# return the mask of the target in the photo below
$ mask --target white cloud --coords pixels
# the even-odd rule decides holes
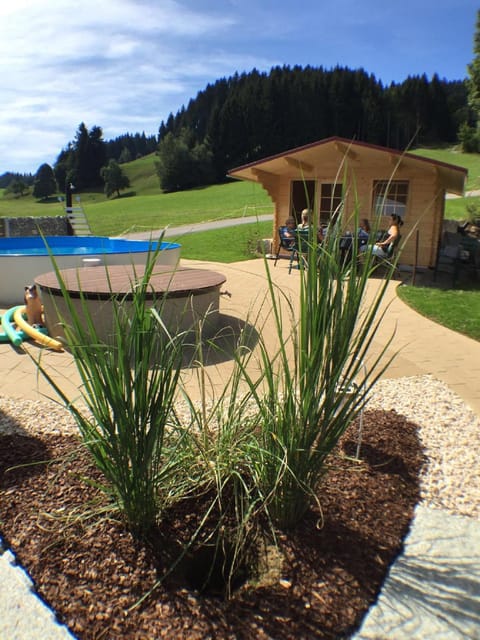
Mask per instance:
[[[421,43],[410,41],[411,21],[407,14],[402,26],[402,13],[396,14],[395,29],[402,50],[388,50],[390,18],[385,13],[368,11],[364,4],[349,0],[304,1],[301,5],[285,0],[125,0],[4,0],[0,6],[0,171],[35,171],[42,162],[53,163],[60,150],[73,138],[80,123],[102,126],[106,140],[130,131],[156,134],[161,121],[218,78],[255,68],[265,70],[276,64],[330,66],[338,63],[352,67],[363,66],[372,74],[399,73],[411,67],[413,74],[419,66],[438,64],[440,75],[452,76],[439,67],[460,59],[462,71],[470,59],[471,42],[475,21],[475,12],[459,12],[463,31],[452,23],[448,26],[456,32],[456,43],[451,43],[452,56],[446,56],[437,43],[434,62],[427,57],[431,43],[442,39],[437,32],[429,34],[434,15],[440,20],[447,9],[449,17],[454,10],[429,0],[423,12],[426,21],[416,28],[424,30]],[[374,0],[365,0],[367,5],[375,5]],[[386,50],[377,50],[381,41]]]
[[[0,105],[0,173],[6,170],[33,171],[44,161],[53,162],[60,149],[72,139],[80,122],[102,126],[106,139],[127,132],[145,131],[149,134],[156,133],[161,122],[171,111],[176,112],[191,96],[204,87],[205,79],[212,81],[222,75],[233,73],[239,61],[232,56],[218,55],[212,59],[207,49],[193,57],[201,39],[212,42],[235,23],[230,17],[216,13],[208,14],[170,0],[158,2],[141,2],[130,0],[83,0],[80,4],[69,0],[51,0],[47,3],[30,0],[0,6],[0,71],[2,82],[2,101]]]

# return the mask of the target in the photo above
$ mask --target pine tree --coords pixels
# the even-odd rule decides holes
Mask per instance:
[[[89,131],[83,121],[79,126],[75,139],[70,148],[69,159],[70,171],[67,172],[66,179],[72,182],[77,190],[95,187],[102,185],[101,169],[106,164],[106,148],[105,143],[102,138],[103,135],[101,127],[95,126]]]
[[[52,168],[49,164],[45,163],[39,167],[35,176],[33,188],[33,197],[40,199],[45,199],[50,195],[56,193],[57,189],[57,185],[54,173]]]
[[[474,38],[474,57],[471,63],[467,66],[469,75],[466,82],[468,92],[467,96],[469,111],[467,115],[467,120],[461,123],[458,133],[458,137],[461,143],[464,152],[476,152],[480,151],[480,11],[477,12],[476,28]]]
[[[468,66],[469,78],[467,79],[468,95],[468,103],[475,115],[477,122],[477,127],[480,127],[480,9],[477,13],[476,29],[474,37],[474,59]]]

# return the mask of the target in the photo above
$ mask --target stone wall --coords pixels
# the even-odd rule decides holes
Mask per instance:
[[[57,216],[55,217],[26,217],[14,218],[4,217],[0,218],[0,237],[36,236],[42,234],[46,236],[57,236],[72,235],[72,228],[66,216]]]

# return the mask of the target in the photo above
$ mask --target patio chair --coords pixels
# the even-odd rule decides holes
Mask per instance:
[[[305,268],[307,265],[307,257],[309,246],[309,236],[310,234],[309,229],[301,230],[297,229],[292,251],[291,252],[289,266],[289,274],[290,274],[294,264],[295,260],[299,269],[302,263]]]
[[[480,272],[480,241],[474,238],[470,238],[459,234],[445,233],[442,241],[439,246],[433,278],[435,282],[439,273],[444,273],[451,274],[452,278],[451,285],[454,288],[462,272],[478,276]]]
[[[444,245],[443,247],[440,243],[437,253],[437,257],[434,270],[433,279],[436,282],[439,273],[446,273],[452,275],[452,287],[454,287],[458,276],[458,267],[460,252],[460,245],[458,244]]]
[[[396,263],[396,259],[399,246],[401,240],[401,236],[402,235],[398,234],[394,241],[388,246],[384,256],[374,255],[373,261],[374,267],[382,267],[389,268],[394,266],[394,276],[399,271],[398,267]]]
[[[279,239],[279,243],[277,252],[275,256],[274,266],[276,266],[280,253],[282,249],[290,253],[291,254],[294,249],[295,239],[290,237],[286,237],[284,233],[288,230],[286,226],[282,226],[278,229]]]

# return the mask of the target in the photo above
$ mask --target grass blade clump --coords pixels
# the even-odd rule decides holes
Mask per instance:
[[[242,367],[236,364],[219,391],[215,392],[202,359],[201,328],[197,337],[198,357],[196,369],[200,392],[200,401],[194,402],[185,390],[184,396],[190,417],[187,440],[190,448],[190,460],[196,463],[191,468],[191,477],[195,476],[195,494],[203,500],[198,527],[191,539],[189,553],[199,589],[219,589],[227,595],[248,567],[255,549],[259,532],[259,517],[263,510],[263,502],[252,476],[250,463],[251,451],[256,449],[256,413],[252,410],[250,390],[244,384]],[[236,351],[238,360],[244,367],[251,356],[251,350],[245,346],[249,340],[248,331],[244,330],[238,340]],[[208,345],[214,350],[220,349],[213,339]]]
[[[85,444],[107,480],[113,499],[124,514],[130,528],[140,536],[146,535],[158,519],[162,509],[181,494],[184,488],[181,479],[182,432],[176,430],[173,407],[178,387],[184,335],[171,335],[161,320],[161,311],[165,298],[156,299],[149,283],[158,255],[158,249],[149,256],[144,273],[133,279],[130,295],[124,298],[112,297],[111,303],[112,315],[111,339],[100,338],[84,296],[80,292],[80,308],[74,303],[57,268],[57,274],[66,306],[68,319],[64,324],[67,345],[72,354],[82,382],[80,399],[72,403],[41,364],[42,371],[74,416]]]
[[[388,344],[366,365],[368,352],[381,319],[379,308],[395,266],[390,265],[367,309],[364,304],[369,278],[376,269],[371,249],[364,254],[360,264],[356,231],[353,235],[352,254],[349,260],[342,259],[340,240],[346,220],[340,211],[336,221],[330,224],[322,244],[318,246],[316,224],[311,230],[306,254],[300,262],[300,292],[299,311],[273,283],[267,266],[270,301],[280,345],[275,355],[269,353],[264,340],[260,339],[261,384],[244,372],[258,406],[260,431],[255,473],[259,480],[262,495],[271,496],[268,506],[269,515],[281,528],[295,527],[313,501],[319,500],[320,483],[327,470],[327,460],[341,436],[365,405],[368,393],[387,365],[379,366]],[[358,229],[358,213],[348,221]]]

